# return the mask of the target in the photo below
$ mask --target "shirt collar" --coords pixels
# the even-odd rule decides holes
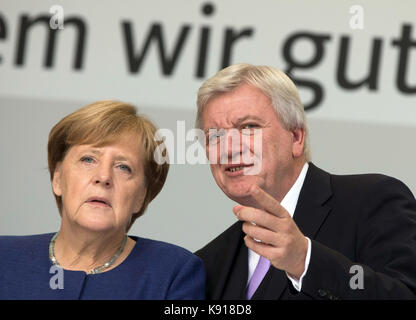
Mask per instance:
[[[293,218],[294,212],[297,204],[301,189],[303,185],[306,175],[309,166],[308,163],[305,163],[297,179],[291,188],[281,201],[281,205],[288,211],[292,218]]]

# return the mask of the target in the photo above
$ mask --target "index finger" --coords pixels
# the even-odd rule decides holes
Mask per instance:
[[[257,185],[253,185],[250,190],[251,195],[264,210],[280,218],[285,218],[289,216],[291,216],[290,215],[286,210],[279,202],[266,192],[258,186]]]

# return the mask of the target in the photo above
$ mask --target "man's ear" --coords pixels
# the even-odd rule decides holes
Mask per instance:
[[[304,128],[300,128],[292,131],[292,138],[293,136],[292,145],[292,157],[297,158],[303,155],[303,151],[305,142],[305,136],[306,132]]]
[[[61,182],[61,162],[60,162],[56,165],[52,181],[52,188],[55,195],[59,197],[60,196],[62,195]]]

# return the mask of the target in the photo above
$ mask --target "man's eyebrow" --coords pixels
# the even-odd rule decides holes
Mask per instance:
[[[212,130],[216,132],[220,130],[222,130],[222,128],[212,127],[205,129],[204,132],[205,134],[209,133],[210,130]]]
[[[247,115],[245,116],[237,119],[237,120],[234,124],[234,125],[238,125],[248,120],[255,121],[264,122],[264,119],[255,115]],[[222,129],[223,128],[211,127],[204,130],[203,130],[206,135],[210,130],[217,130],[217,131]]]
[[[257,116],[253,115],[248,115],[237,119],[236,124],[240,124],[245,121],[248,120],[264,121],[263,120],[263,119]]]

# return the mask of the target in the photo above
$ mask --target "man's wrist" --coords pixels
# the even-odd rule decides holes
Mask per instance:
[[[299,292],[301,291],[302,283],[303,279],[307,272],[310,260],[311,252],[311,242],[309,238],[305,237],[308,243],[308,247],[303,267],[303,271],[300,275],[299,277],[294,276],[289,274],[286,272],[287,277],[291,280],[293,287]]]

